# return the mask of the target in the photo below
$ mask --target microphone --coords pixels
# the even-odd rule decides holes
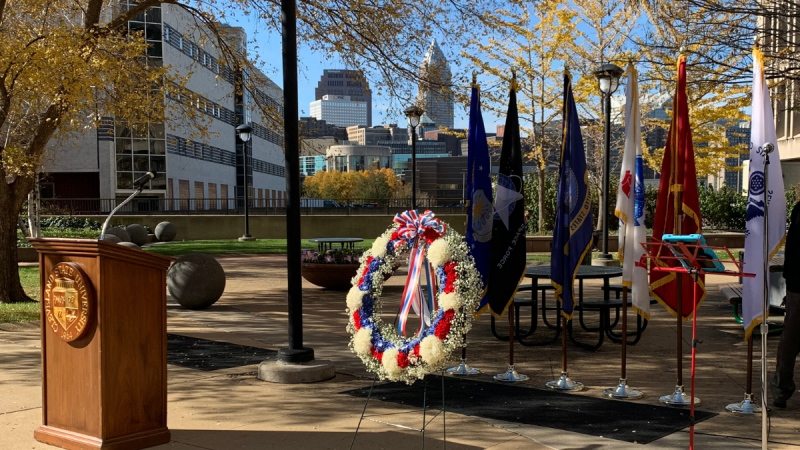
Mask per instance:
[[[763,145],[763,149],[766,154],[769,154],[773,152],[774,150],[774,145],[770,142],[768,142]]]
[[[147,172],[147,173],[136,180],[133,182],[134,189],[139,189],[143,187],[145,183],[155,178],[157,174],[158,173],[153,171],[151,172]]]
[[[135,190],[128,198],[114,208],[107,217],[102,227],[99,240],[103,240],[105,235],[106,230],[109,224],[111,219],[117,211],[130,202],[135,197],[143,191],[145,183],[155,178],[158,173],[152,170],[134,181],[133,186]]]

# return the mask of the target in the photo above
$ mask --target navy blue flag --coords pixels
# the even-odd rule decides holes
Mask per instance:
[[[551,255],[551,282],[555,289],[555,299],[561,302],[564,316],[571,320],[575,305],[573,286],[576,273],[586,253],[592,250],[592,219],[591,200],[588,188],[588,174],[582,137],[569,74],[564,74],[563,124],[562,147],[556,205],[557,211]]]
[[[475,264],[486,287],[475,313],[476,317],[480,316],[488,307],[487,284],[489,272],[490,256],[490,242],[492,237],[493,215],[491,172],[491,163],[488,144],[480,104],[480,91],[476,84],[472,86],[468,136],[468,168],[466,192],[467,196],[467,218],[466,241],[471,253],[475,260]]]
[[[510,91],[508,112],[506,117],[505,132],[502,143],[496,190],[490,256],[488,302],[492,315],[500,319],[513,300],[520,282],[525,275],[526,263],[526,235],[527,225],[524,219],[524,205],[522,177],[522,152],[520,139],[519,124],[514,80]]]

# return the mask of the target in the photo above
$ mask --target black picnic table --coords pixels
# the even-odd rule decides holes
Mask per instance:
[[[308,241],[318,244],[318,250],[320,253],[324,252],[327,246],[328,249],[332,249],[332,245],[336,243],[340,244],[341,248],[345,248],[345,245],[352,249],[355,243],[359,243],[365,240],[361,238],[313,238]]]
[[[579,284],[578,288],[577,303],[574,309],[578,316],[578,321],[582,329],[588,332],[598,332],[598,341],[594,344],[587,344],[577,340],[572,330],[572,319],[568,323],[568,336],[575,345],[586,349],[595,350],[601,347],[606,336],[614,342],[621,343],[621,334],[613,331],[620,319],[620,309],[622,304],[620,299],[610,299],[610,279],[622,276],[622,269],[618,267],[580,265],[576,277]],[[529,302],[523,299],[515,299],[514,303],[516,315],[515,337],[521,344],[526,346],[545,345],[553,343],[559,338],[561,331],[561,306],[557,301],[554,307],[547,307],[547,292],[553,289],[551,285],[539,286],[539,279],[550,279],[550,265],[528,267],[524,277],[533,279],[530,287],[523,287],[519,290],[531,290],[531,298]],[[555,335],[550,339],[539,342],[526,341],[525,339],[534,333],[538,325],[536,314],[538,307],[538,293],[541,289],[542,320],[546,327],[556,330]],[[583,281],[588,279],[603,279],[603,300],[597,301],[583,301]],[[520,329],[519,307],[531,305],[531,327],[526,330]],[[598,327],[587,326],[584,320],[584,311],[599,311],[600,323]],[[635,340],[627,342],[633,346],[638,342],[648,322],[637,315],[637,330],[634,334],[629,332],[629,336],[635,336]],[[495,330],[494,321],[492,317],[492,329],[496,338],[508,341],[508,336],[499,335]],[[552,324],[547,318],[547,311],[556,311],[556,320]],[[611,308],[615,310],[616,316],[612,322],[610,315]],[[628,296],[628,305],[631,300]]]

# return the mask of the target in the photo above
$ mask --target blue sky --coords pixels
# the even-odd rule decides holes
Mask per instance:
[[[277,85],[282,86],[282,68],[281,37],[279,33],[263,23],[259,24],[252,16],[244,17],[239,15],[228,17],[228,23],[233,26],[240,26],[244,28],[251,41],[248,52],[255,52],[264,64],[262,69]],[[298,70],[299,106],[300,116],[309,116],[309,108],[310,102],[314,101],[314,91],[324,69],[340,69],[345,68],[338,56],[317,53],[312,51],[305,46],[301,46],[298,50]],[[405,117],[393,116],[385,117],[387,109],[383,99],[373,95],[373,125],[380,125],[384,123],[397,123],[401,126],[406,123]],[[468,114],[460,105],[456,105],[455,112],[455,127],[467,129],[468,119]],[[484,119],[487,132],[494,132],[496,125],[504,123],[504,119],[493,116],[484,111]],[[452,49],[442,48],[447,53]],[[424,55],[420,54],[419,58],[420,62]]]

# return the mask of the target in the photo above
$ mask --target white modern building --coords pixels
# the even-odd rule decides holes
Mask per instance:
[[[252,97],[257,95],[260,104],[268,106],[282,116],[283,93],[281,89],[262,73],[236,71],[219,61],[220,52],[214,47],[196,21],[177,6],[166,4],[150,8],[127,25],[130,31],[144,30],[149,45],[148,56],[154,64],[167,65],[180,72],[193,74],[183,90],[164,88],[165,102],[177,102],[200,109],[207,118],[208,133],[202,138],[176,111],[168,108],[166,122],[148,124],[144,130],[133,130],[112,117],[105,117],[101,127],[76,138],[53,142],[44,163],[41,184],[42,197],[69,198],[121,199],[133,192],[133,181],[148,171],[156,171],[158,175],[139,198],[158,200],[138,203],[152,210],[233,208],[244,195],[245,179],[255,206],[283,204],[285,183],[282,129],[258,111]],[[231,47],[244,51],[248,39],[242,28],[224,27]],[[233,83],[242,78],[253,80],[258,89],[241,94],[235,92]],[[252,138],[244,145],[238,138],[235,127],[248,122],[253,128]],[[123,7],[135,7],[134,0],[122,0]]]
[[[356,125],[367,126],[369,122],[368,103],[364,101],[354,101],[351,96],[341,95],[324,95],[321,100],[316,100],[310,103],[310,116],[320,120],[325,120],[328,124],[343,127],[347,127]]]
[[[391,167],[390,163],[392,155],[391,147],[374,145],[335,145],[328,148],[327,155],[327,170],[346,172],[382,169]]]

